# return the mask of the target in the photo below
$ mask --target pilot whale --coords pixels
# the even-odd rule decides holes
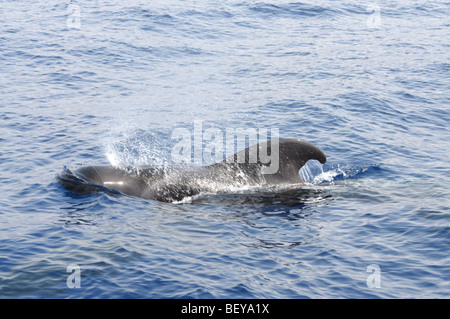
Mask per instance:
[[[126,169],[110,166],[85,166],[73,171],[66,169],[57,176],[59,183],[73,193],[84,194],[101,190],[108,192],[128,195],[167,202],[179,201],[186,197],[193,196],[205,192],[215,192],[222,187],[264,186],[303,183],[298,171],[310,160],[317,160],[323,165],[326,161],[326,156],[319,148],[308,142],[293,138],[271,140],[250,146],[219,162],[208,166],[146,166]]]

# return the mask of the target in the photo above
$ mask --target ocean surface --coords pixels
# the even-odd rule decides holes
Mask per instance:
[[[24,1],[0,1],[0,298],[450,298],[450,23],[450,2],[440,1],[223,1]],[[206,130],[279,130],[279,136],[303,139],[321,148],[328,158],[325,165],[312,160],[298,173],[307,181],[303,187],[289,191],[265,190],[264,194],[242,187],[222,192],[203,194],[179,202],[169,203],[101,192],[89,195],[74,195],[59,184],[56,177],[66,168],[73,170],[84,165],[110,165],[132,167],[147,164],[172,165],[175,132],[181,128],[199,139]]]

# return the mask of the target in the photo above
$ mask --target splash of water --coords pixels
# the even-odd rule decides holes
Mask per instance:
[[[127,129],[126,130],[116,133],[111,132],[108,138],[105,139],[104,146],[105,155],[109,162],[112,166],[125,169],[131,167],[136,168],[148,165],[165,165],[168,161],[168,155],[163,146],[166,138],[164,135],[153,132],[147,132],[143,130]]]
[[[347,165],[343,166],[339,164],[335,166],[329,167],[325,172],[322,165],[321,171],[314,175],[312,173],[308,173],[312,169],[306,168],[304,173],[305,177],[305,181],[308,181],[313,184],[329,183],[333,184],[335,181],[344,180],[356,179],[364,176],[368,176],[374,174],[380,170],[380,165],[378,164]],[[317,172],[317,167],[314,171]]]
[[[316,161],[311,161],[309,162],[308,162],[300,169],[299,174],[303,181],[304,181],[308,184],[318,184],[323,179],[318,177],[324,174],[323,167],[324,166]]]

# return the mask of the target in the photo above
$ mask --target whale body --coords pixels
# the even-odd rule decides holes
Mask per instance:
[[[310,160],[317,160],[323,165],[326,161],[326,156],[319,148],[305,141],[292,138],[287,138],[268,141],[251,146],[217,163],[207,166],[149,166],[127,169],[110,166],[87,166],[79,168],[73,172],[66,168],[57,178],[60,184],[73,193],[78,194],[86,194],[100,190],[108,192],[128,195],[167,202],[179,201],[186,197],[192,196],[205,192],[215,192],[219,189],[231,186],[241,187],[246,186],[266,186],[303,183],[298,171]]]

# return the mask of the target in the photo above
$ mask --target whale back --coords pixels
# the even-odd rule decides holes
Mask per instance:
[[[78,169],[73,173],[69,170],[66,170],[63,175],[58,177],[61,184],[70,190],[78,192],[78,189],[86,191],[94,191],[99,189],[113,190],[125,194],[133,196],[142,197],[143,191],[147,185],[143,179],[122,169],[110,166],[85,166]]]
[[[57,178],[61,184],[68,189],[77,193],[105,190],[109,192],[117,192],[133,196],[164,201],[178,201],[185,197],[191,196],[204,192],[219,192],[231,186],[266,185],[297,183],[302,183],[298,170],[309,160],[317,160],[324,165],[326,157],[320,149],[308,142],[296,139],[281,139],[257,144],[249,147],[216,164],[203,167],[179,167],[163,168],[151,166],[137,170],[126,170],[110,166],[89,166],[81,167],[73,173],[67,169]]]
[[[299,170],[310,160],[317,160],[323,165],[326,161],[326,156],[319,148],[308,142],[302,140],[291,138],[283,139],[273,140],[253,145],[232,155],[220,163],[220,165],[235,165],[241,168],[247,168],[248,171],[254,172],[255,168],[259,167],[262,175],[268,184],[291,183],[296,183],[302,181],[299,175]]]

